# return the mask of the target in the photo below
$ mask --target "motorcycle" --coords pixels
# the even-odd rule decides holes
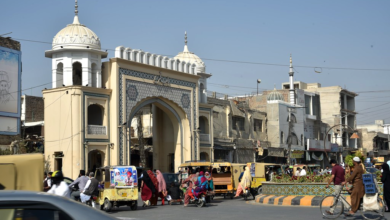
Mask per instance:
[[[189,202],[189,204],[196,204],[198,208],[199,207],[203,207],[206,206],[206,192],[199,192],[197,198],[195,195],[193,199],[191,198]]]
[[[96,199],[97,201],[97,197],[96,195],[92,195],[88,201],[86,201],[86,205],[90,206],[91,207],[95,207],[91,204],[95,203]],[[78,188],[78,186],[72,186],[68,188],[72,191],[71,192],[80,190]],[[81,200],[79,196],[76,201],[81,203]]]
[[[256,193],[251,190],[251,188],[247,188],[243,190],[243,192],[241,196],[245,198],[244,199],[246,202],[248,199],[248,197],[253,196],[253,197],[256,196]]]

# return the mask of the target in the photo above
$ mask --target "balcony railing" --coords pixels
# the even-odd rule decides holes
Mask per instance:
[[[210,143],[210,134],[199,134],[200,136],[200,142],[203,143]]]
[[[94,125],[88,125],[88,134],[91,135],[106,135],[107,133],[107,128],[106,126]]]

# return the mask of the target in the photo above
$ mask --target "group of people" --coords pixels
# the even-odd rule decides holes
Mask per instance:
[[[184,198],[184,206],[187,206],[190,202],[191,199],[197,199],[200,194],[203,193],[207,193],[207,190],[213,190],[213,183],[212,178],[209,172],[207,171],[200,171],[195,173],[191,173],[193,169],[189,168],[189,175],[187,179],[183,180],[182,181],[181,183],[185,185],[181,186],[186,188],[186,190]]]
[[[349,216],[353,216],[357,211],[359,209],[360,203],[365,193],[363,178],[364,170],[359,157],[353,157],[353,170],[349,178],[345,181],[345,172],[344,168],[340,165],[333,159],[330,162],[333,167],[331,173],[332,175],[326,187],[328,187],[333,181],[334,185],[334,193],[337,195],[342,191],[343,187],[347,183],[352,183],[352,187],[346,188],[351,194],[351,206],[346,203],[344,205],[349,212],[345,215]],[[383,166],[384,170],[382,177],[382,181],[384,184],[384,196],[386,203],[390,202],[390,176],[389,165],[385,163]],[[333,214],[334,209],[333,207],[326,211],[329,215]],[[340,201],[344,202],[343,200]]]
[[[69,185],[64,181],[64,177],[62,171],[49,172],[48,174],[44,173],[44,179],[43,183],[45,192],[65,197],[70,198],[77,201],[79,198],[82,203],[86,203],[90,199],[92,195],[97,195],[99,182],[98,180],[94,178],[94,172],[89,173],[89,176],[84,175],[86,174],[84,170],[80,170],[79,176],[74,182]],[[71,188],[75,186],[79,188],[72,191]],[[93,207],[96,204],[92,203]]]
[[[165,198],[168,194],[166,187],[166,183],[164,178],[160,170],[156,170],[154,174],[151,170],[146,171],[145,169],[142,173],[141,177],[139,178],[140,184],[141,197],[144,203],[143,206],[156,206],[157,204],[158,197],[160,197],[162,201],[162,205],[166,204],[165,203]]]
[[[252,175],[251,175],[249,167],[245,166],[244,167],[244,171],[240,174],[239,179],[239,185],[238,185],[236,193],[235,198],[240,196],[241,194],[246,193],[245,190],[251,191],[251,193],[253,197],[254,200],[255,198],[256,193],[252,192],[251,186],[252,182]]]

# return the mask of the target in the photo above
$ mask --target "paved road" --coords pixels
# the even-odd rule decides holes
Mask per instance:
[[[127,207],[121,207],[112,211],[111,215],[124,220],[171,220],[179,219],[194,220],[212,220],[216,219],[249,220],[255,219],[268,220],[277,220],[281,219],[288,220],[311,220],[324,219],[322,216],[318,207],[304,207],[278,206],[266,205],[254,203],[253,200],[246,202],[241,199],[227,199],[225,200],[221,197],[216,197],[207,207],[199,208],[194,205],[190,205],[187,207],[183,207],[183,205],[170,205],[142,208],[141,206],[137,211],[132,211]],[[361,216],[344,218],[346,217],[341,216],[337,219],[363,219]],[[390,219],[390,213],[385,214],[386,219]]]

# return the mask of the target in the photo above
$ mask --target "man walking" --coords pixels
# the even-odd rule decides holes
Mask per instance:
[[[339,195],[341,192],[343,188],[343,184],[342,184],[345,180],[345,172],[343,168],[333,159],[330,162],[333,168],[332,169],[332,175],[326,187],[327,189],[332,181],[334,182],[334,193],[335,195]],[[332,206],[329,211],[327,209],[326,211],[329,215],[333,215],[333,212],[335,207]],[[348,210],[350,209],[350,206],[342,200],[339,201],[341,201],[344,203],[344,207]],[[333,203],[335,203],[337,199],[337,197],[336,196]]]
[[[80,198],[80,194],[81,192],[85,187],[89,179],[86,175],[85,177],[85,170],[80,170],[80,173],[78,178],[73,182],[69,185],[69,188],[75,185],[78,185],[78,189],[77,191],[73,191],[70,196],[72,200],[76,200]]]

